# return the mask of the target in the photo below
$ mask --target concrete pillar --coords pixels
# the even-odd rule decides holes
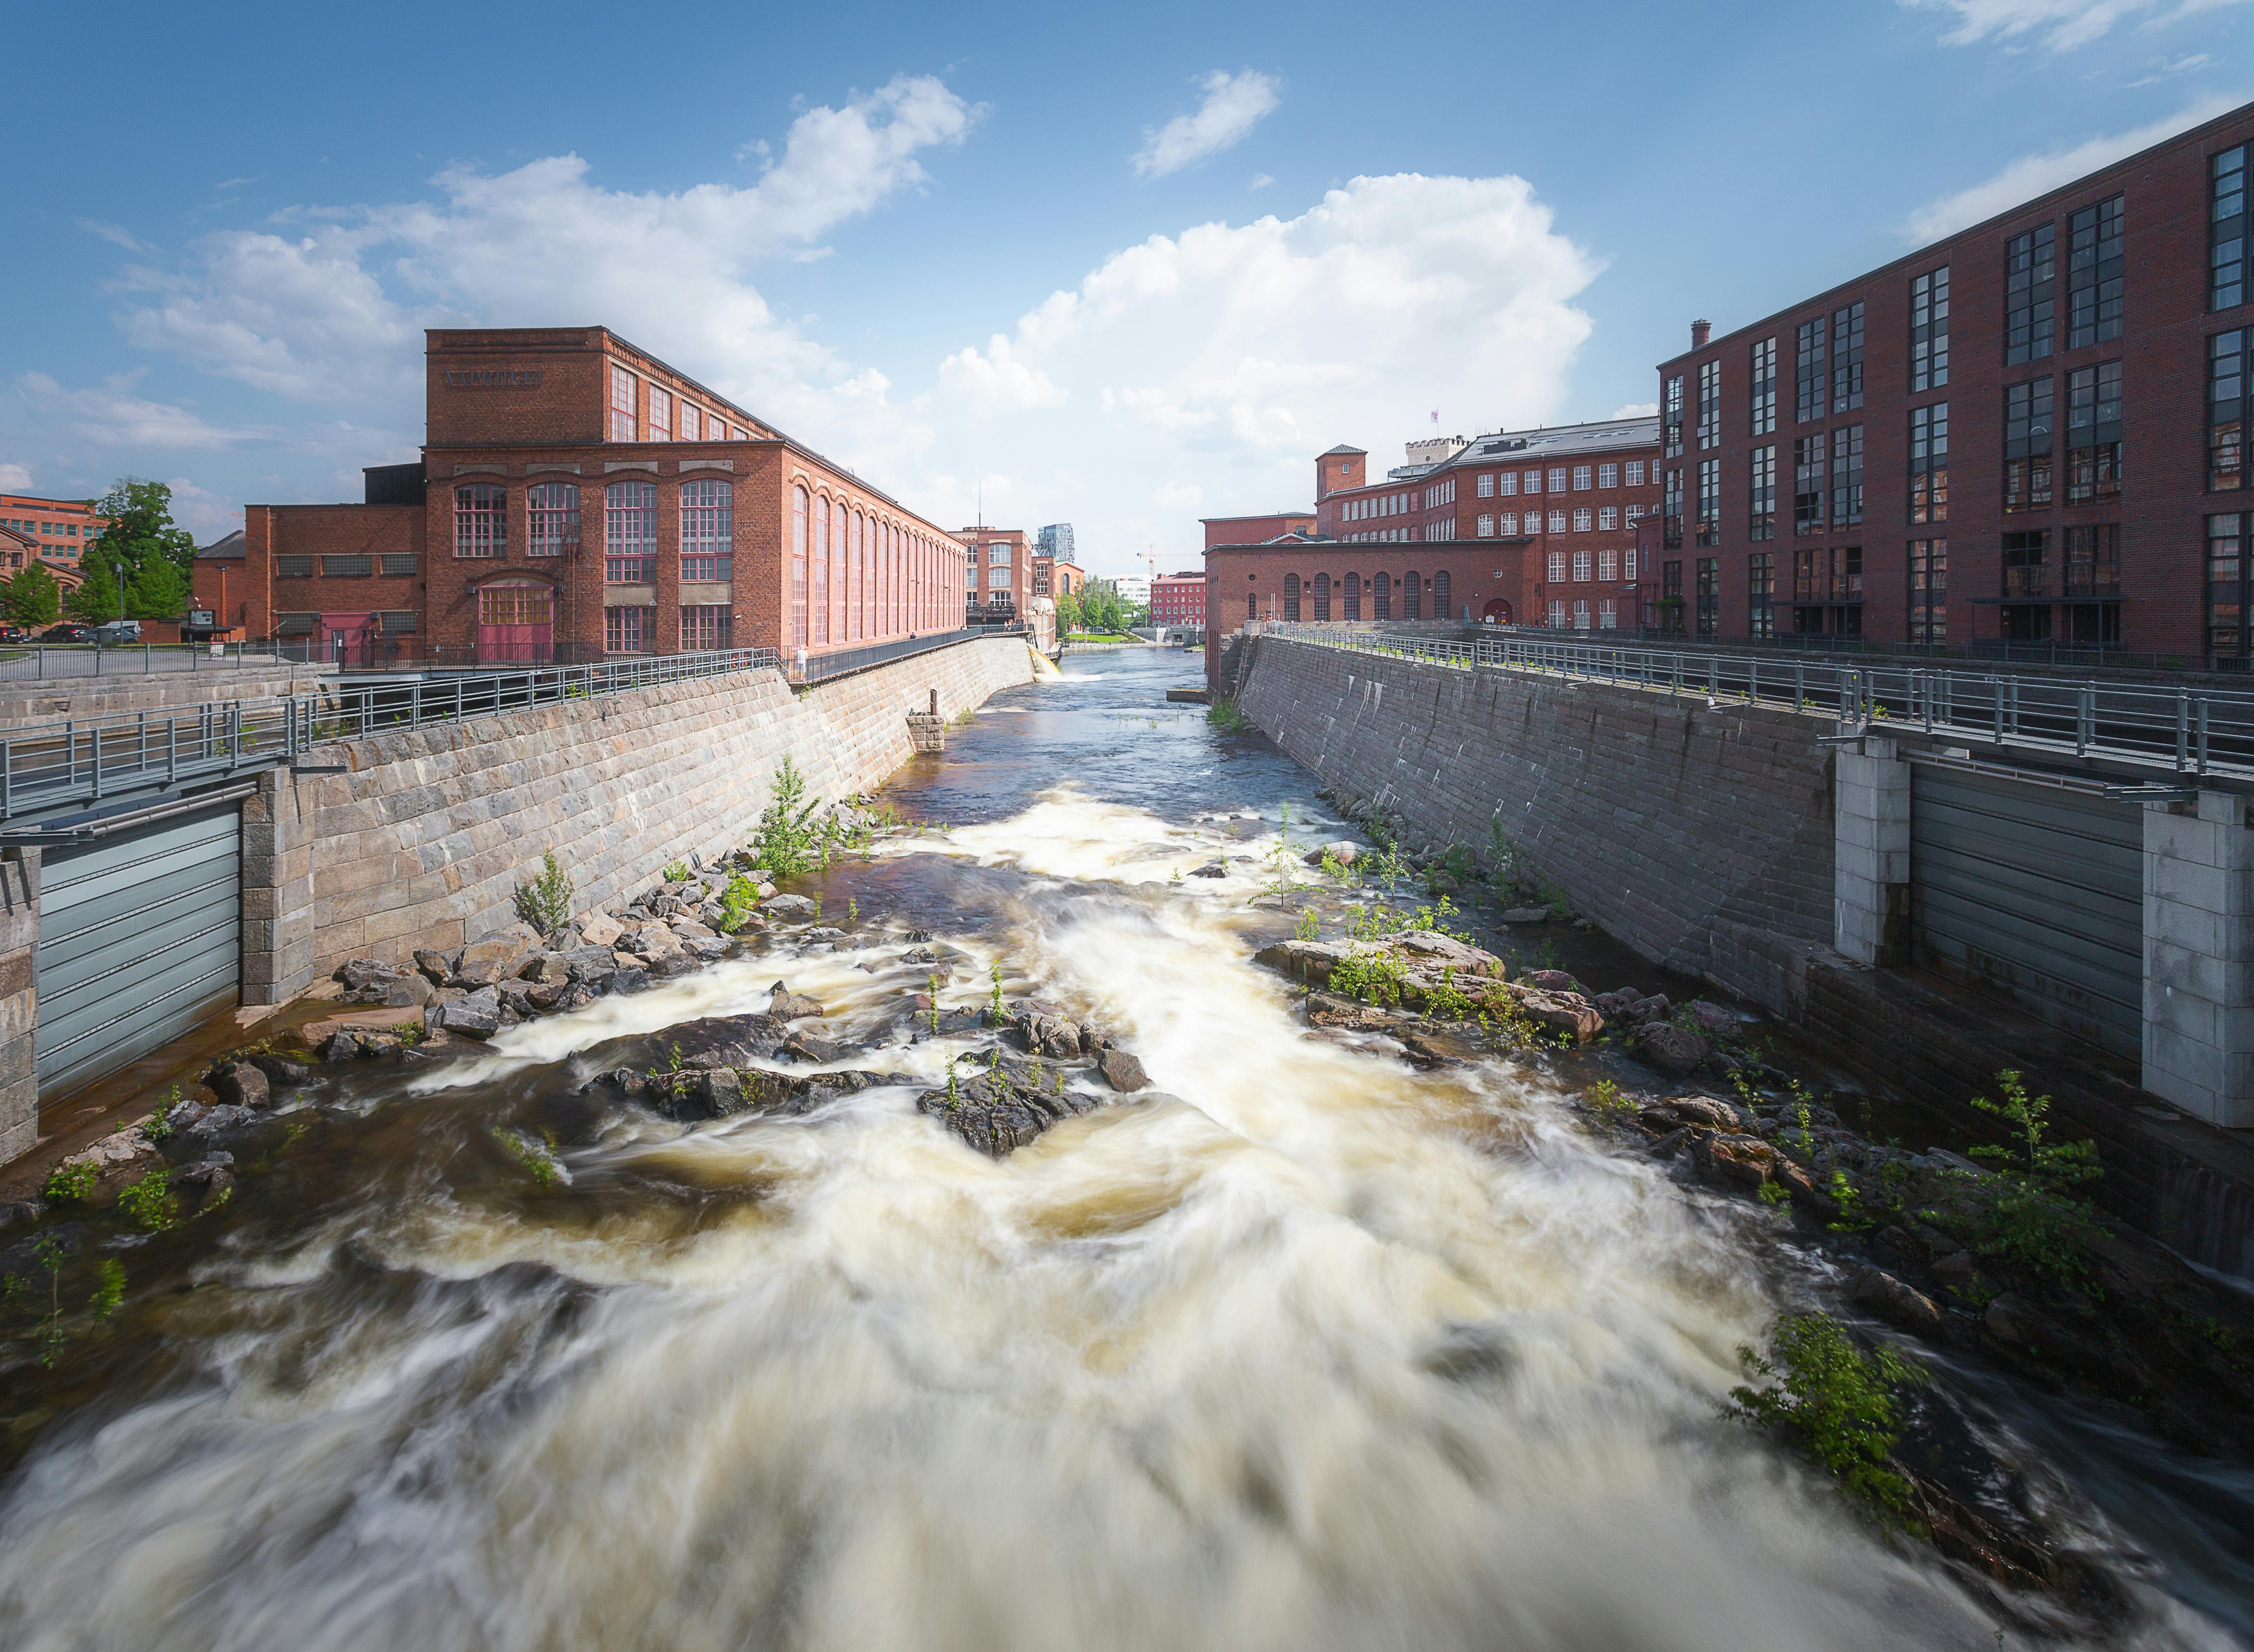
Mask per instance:
[[[14,1159],[32,1149],[38,1138],[38,1087],[35,1055],[36,990],[36,953],[39,930],[38,906],[41,852],[37,847],[16,847],[0,850],[0,1164]]]
[[[292,998],[312,985],[314,968],[314,913],[312,886],[312,786],[277,768],[260,774],[257,793],[243,801],[242,816],[242,1000],[247,1004],[279,1004]]]
[[[1911,771],[1894,740],[1866,737],[1858,747],[1840,746],[1835,751],[1835,948],[1852,960],[1872,965],[1898,965],[1908,962],[1909,920]]]
[[[2203,791],[2195,803],[2148,804],[2144,812],[2144,1088],[2210,1124],[2230,1128],[2254,1128],[2254,830],[2250,830],[2248,797]]]

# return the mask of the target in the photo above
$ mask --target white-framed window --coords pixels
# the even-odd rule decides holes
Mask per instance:
[[[1590,532],[1593,526],[1593,513],[1590,508],[1578,508],[1572,511],[1572,528],[1575,532]]]
[[[1633,582],[1638,578],[1638,552],[1634,547],[1624,549],[1622,555],[1623,562],[1622,579],[1627,582]]]
[[[1477,536],[1493,536],[1494,525],[1494,517],[1491,514],[1481,514],[1477,519]]]
[[[1586,465],[1573,466],[1572,474],[1572,487],[1574,491],[1588,491],[1592,484],[1592,466]]]
[[[1502,496],[1515,496],[1518,491],[1518,475],[1515,472],[1502,472],[1496,477],[1496,492]]]
[[[1607,583],[1618,582],[1619,552],[1614,549],[1602,549],[1597,552],[1597,577],[1600,582]]]
[[[1586,598],[1575,599],[1573,606],[1572,627],[1577,630],[1586,630],[1591,628],[1591,606],[1589,600]]]
[[[1543,490],[1543,472],[1539,470],[1530,470],[1524,472],[1524,491],[1530,494],[1540,494]]]
[[[1005,589],[1011,584],[1011,570],[1007,566],[990,567],[988,579],[989,589]]]
[[[1547,556],[1547,578],[1550,584],[1559,584],[1565,582],[1567,561],[1566,554],[1561,551],[1551,551]]]
[[[672,399],[668,392],[653,385],[648,389],[648,419],[650,429],[650,439],[656,441],[670,440],[672,426]]]
[[[528,488],[528,553],[534,556],[559,556],[577,548],[579,538],[579,489],[576,483],[553,481],[536,484]]]
[[[1618,605],[1616,599],[1610,598],[1599,598],[1597,608],[1597,628],[1604,630],[1614,630],[1618,628]]]
[[[650,645],[648,620],[651,610],[638,606],[605,608],[606,652],[614,654],[647,652]]]
[[[1551,533],[1563,533],[1566,531],[1566,513],[1562,510],[1553,510],[1548,513],[1547,530]]]
[[[496,558],[502,556],[507,543],[507,494],[504,486],[488,484],[468,484],[455,488],[455,556],[462,558]]]
[[[684,401],[680,407],[680,438],[685,441],[699,441],[703,439],[703,426],[700,410]]]
[[[1598,466],[1598,487],[1602,488],[1614,488],[1619,484],[1619,466],[1617,463],[1605,463]]]
[[[658,528],[657,489],[654,484],[634,480],[622,480],[608,484],[605,490],[605,580],[611,584],[653,584],[655,579]]]
[[[732,579],[732,486],[727,482],[700,479],[682,484],[680,500],[680,534],[681,579],[691,582],[723,581]]]
[[[1619,508],[1612,506],[1599,507],[1597,525],[1600,531],[1616,531],[1619,521]]]
[[[1593,561],[1591,551],[1582,550],[1572,552],[1572,577],[1575,583],[1587,583],[1592,578]]]
[[[1645,462],[1641,460],[1627,462],[1625,483],[1628,486],[1642,486],[1645,480]]]
[[[1548,489],[1551,494],[1565,491],[1567,472],[1564,466],[1554,466],[1548,469]]]
[[[1493,498],[1494,478],[1492,473],[1484,473],[1478,476],[1476,486],[1477,496],[1480,498]]]
[[[1498,530],[1503,536],[1516,536],[1518,532],[1518,519],[1516,513],[1502,513],[1498,519]]]
[[[635,375],[614,363],[612,378],[611,422],[611,440],[615,443],[630,443],[635,440]]]
[[[1561,599],[1554,599],[1547,605],[1547,625],[1552,628],[1564,628],[1566,623],[1567,612],[1565,603]]]

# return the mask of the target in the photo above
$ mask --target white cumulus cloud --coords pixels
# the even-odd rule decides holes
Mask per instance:
[[[32,486],[32,474],[27,467],[16,463],[0,463],[0,491],[14,493],[28,493]]]
[[[940,437],[940,447],[1010,454],[1029,522],[1074,518],[1098,565],[1122,569],[1147,543],[1194,549],[1198,510],[1180,490],[1194,485],[1205,514],[1302,507],[1311,504],[1313,456],[1340,440],[1383,452],[1421,430],[1432,405],[1474,409],[1481,429],[1562,416],[1566,374],[1592,324],[1572,301],[1600,270],[1600,261],[1561,234],[1523,178],[1404,176],[1354,178],[1298,215],[1205,224],[1124,248],[1022,316],[1013,332],[979,352],[1057,388],[1073,413],[990,403]]]
[[[1280,105],[1279,83],[1272,77],[1252,69],[1234,76],[1216,69],[1201,78],[1202,101],[1197,109],[1145,131],[1144,144],[1132,159],[1135,170],[1142,178],[1159,178],[1231,147],[1242,139],[1259,121]]]
[[[1614,419],[1620,419],[1656,416],[1659,410],[1657,402],[1627,403],[1614,410],[1609,417]]]
[[[270,428],[222,426],[208,422],[188,408],[136,396],[126,381],[113,381],[100,388],[72,389],[46,374],[34,371],[23,373],[12,383],[16,392],[28,406],[40,429],[51,434],[66,434],[83,445],[103,448],[212,451],[278,444],[279,432]]]
[[[2062,52],[2084,46],[2110,33],[2116,24],[2131,20],[2149,26],[2174,21],[2191,14],[2244,4],[2246,0],[1900,0],[1906,7],[1954,14],[1956,25],[1941,37],[1946,45],[1969,45],[1992,39],[2009,43],[2032,36],[2047,52]]]
[[[1909,240],[1922,243],[1944,236],[2000,214],[2042,193],[2215,117],[2235,105],[2229,97],[2211,96],[2199,100],[2174,115],[2127,131],[2095,137],[2071,148],[2023,157],[1982,182],[1927,204],[1912,213],[1907,226]]]

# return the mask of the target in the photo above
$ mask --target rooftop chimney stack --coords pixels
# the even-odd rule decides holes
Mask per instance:
[[[1704,347],[1708,343],[1711,332],[1711,321],[1700,318],[1690,324],[1691,346],[1694,350]]]

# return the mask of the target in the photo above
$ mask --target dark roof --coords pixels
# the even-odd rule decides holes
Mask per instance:
[[[195,553],[196,560],[234,560],[245,559],[247,555],[244,530],[238,528],[214,543],[198,549]]]
[[[1334,455],[1366,455],[1367,451],[1347,444],[1342,444],[1327,450],[1318,457],[1327,457]]]

